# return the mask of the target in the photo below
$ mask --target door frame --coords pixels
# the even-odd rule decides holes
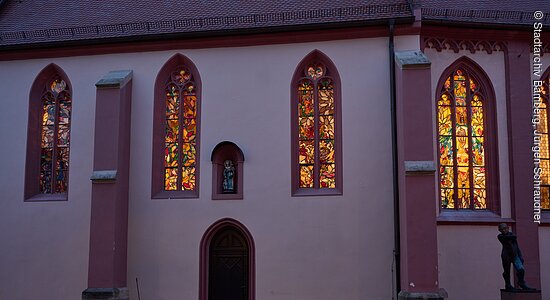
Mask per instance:
[[[231,218],[225,218],[217,221],[208,227],[203,236],[200,243],[200,247],[199,251],[200,255],[199,272],[199,300],[208,300],[209,263],[210,254],[209,256],[210,245],[213,237],[221,230],[227,227],[232,227],[238,230],[244,238],[247,244],[248,250],[248,300],[255,300],[255,247],[253,238],[248,229],[243,224],[236,220]]]

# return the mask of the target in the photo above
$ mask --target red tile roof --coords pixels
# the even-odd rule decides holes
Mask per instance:
[[[412,7],[421,7],[422,21],[433,22],[456,22],[489,24],[530,25],[534,22],[533,12],[537,10],[544,12],[543,24],[550,27],[550,0],[474,0],[466,1],[452,0],[244,0],[145,0],[128,1],[124,0],[88,0],[84,1],[70,0],[0,0],[0,50],[15,47],[81,41],[105,41],[124,38],[154,38],[217,33],[222,34],[232,32],[285,30],[302,26],[336,26],[356,24],[366,24],[392,18],[412,21],[413,16]]]
[[[129,1],[117,0],[60,1],[56,0],[10,0],[0,11],[0,46],[60,42],[67,41],[147,36],[158,36],[168,34],[185,34],[257,29],[266,30],[276,28],[297,26],[339,24],[346,22],[366,22],[392,18],[412,18],[410,7],[406,0],[343,0],[339,1],[329,0],[188,0],[184,1],[170,0]]]
[[[449,22],[479,23],[490,24],[525,25],[532,26],[534,22],[541,22],[546,26],[550,26],[550,0],[470,0],[466,1],[450,0],[422,0],[422,19]],[[539,10],[544,13],[542,19],[538,20],[534,18],[534,13]]]

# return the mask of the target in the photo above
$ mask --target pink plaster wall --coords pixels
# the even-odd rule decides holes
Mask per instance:
[[[0,85],[14,112],[2,119],[13,129],[2,131],[2,138],[11,144],[0,157],[1,164],[13,172],[1,172],[0,234],[9,246],[0,248],[0,299],[76,299],[86,287],[88,255],[89,222],[95,101],[95,83],[111,70],[133,69],[133,82],[128,261],[128,281],[131,297],[135,298],[137,277],[142,299],[198,299],[199,242],[206,229],[217,220],[228,217],[240,220],[250,231],[256,243],[256,299],[390,299],[392,294],[393,220],[387,38],[236,48],[204,49],[77,57],[0,63]],[[289,84],[296,66],[302,58],[314,49],[319,49],[335,63],[342,81],[343,174],[345,183],[343,196],[294,198],[290,196],[290,105]],[[158,69],[177,52],[184,54],[196,65],[202,78],[201,183],[199,199],[151,200],[151,161],[153,86]],[[71,138],[71,173],[68,202],[52,203],[23,203],[23,187],[26,120],[29,88],[38,72],[50,62],[56,63],[67,73],[73,85],[74,109]],[[244,199],[235,201],[211,201],[211,150],[222,140],[234,141],[245,154]],[[399,42],[405,50],[417,47],[418,39],[409,37]]]
[[[550,227],[539,227],[539,247],[540,258],[541,284],[542,296],[543,300],[550,300]],[[526,270],[527,273],[530,270]]]
[[[495,226],[448,226],[438,226],[439,285],[447,291],[449,295],[448,300],[475,299],[499,299],[500,288],[504,288],[504,281],[502,277],[502,269],[500,256],[501,246],[497,238],[498,232]],[[521,238],[519,241],[521,246]]]
[[[66,59],[0,62],[0,89],[4,92],[1,100],[4,111],[0,135],[3,141],[0,158],[2,169],[0,173],[0,236],[2,243],[0,250],[0,299],[26,300],[31,299],[79,299],[81,291],[86,288],[87,274],[89,218],[91,185],[89,180],[92,168],[93,130],[95,91],[95,77],[81,76],[83,66]],[[23,202],[23,195],[28,108],[30,87],[36,75],[52,61],[64,70],[72,83],[73,99],[73,110],[71,131],[79,134],[71,134],[70,173],[68,201],[56,202]]]
[[[176,293],[185,299],[196,299],[198,295],[199,243],[206,229],[219,218],[230,217],[240,221],[250,230],[256,245],[256,299],[387,299],[391,297],[391,271],[393,238],[391,173],[372,170],[391,170],[390,139],[380,139],[381,134],[389,137],[389,114],[387,61],[379,58],[387,56],[386,39],[374,39],[321,43],[182,51],[198,68],[202,81],[201,178],[200,199],[150,201],[150,178],[137,174],[150,174],[151,86],[157,71],[174,52],[154,53],[153,66],[144,66],[142,71],[134,69],[134,91],[133,116],[145,116],[142,120],[134,117],[130,208],[129,283],[138,276],[142,298],[169,298]],[[293,72],[302,58],[316,48],[327,55],[337,67],[342,81],[344,196],[290,198],[290,96],[288,91]],[[244,199],[235,201],[211,201],[210,151],[222,140],[229,140],[241,147],[246,158],[244,165]],[[135,285],[130,285],[131,292],[135,293]]]

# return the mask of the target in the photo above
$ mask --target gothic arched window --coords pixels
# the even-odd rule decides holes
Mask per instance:
[[[199,129],[200,79],[196,68],[186,57],[178,54],[168,61],[159,72],[155,86],[154,123],[153,177],[153,198],[192,198],[198,196],[199,151]]]
[[[496,187],[497,178],[496,165],[496,127],[493,123],[495,118],[494,111],[494,95],[491,84],[482,70],[469,59],[463,58],[456,62],[444,72],[440,80],[436,98],[437,106],[437,122],[439,165],[439,187],[441,209],[497,210],[497,197],[498,191]]]
[[[292,156],[293,163],[292,174],[293,195],[341,194],[342,180],[340,118],[340,79],[337,71],[331,60],[319,51],[315,50],[302,60],[295,72],[291,86],[292,100],[292,143],[293,147]]]
[[[25,200],[66,200],[68,188],[70,139],[72,100],[70,85],[64,72],[56,65],[52,64],[41,71],[37,77],[31,89],[29,105],[29,117],[28,140],[25,193]]]

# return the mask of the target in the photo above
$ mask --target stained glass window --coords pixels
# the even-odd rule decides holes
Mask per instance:
[[[439,172],[440,202],[442,208],[453,209],[471,209],[476,210],[487,209],[487,170],[486,147],[486,112],[485,97],[476,79],[464,69],[458,68],[446,80],[437,100],[437,116],[439,163]]]
[[[165,130],[164,143],[164,191],[194,191],[196,186],[197,132],[197,103],[196,84],[194,81],[193,75],[186,67],[178,67],[176,71],[172,72],[165,86],[165,105],[164,126]]]
[[[323,63],[317,62],[308,64],[304,69],[299,79],[296,87],[297,97],[297,132],[298,140],[297,144],[299,175],[298,187],[306,189],[336,189],[336,169],[335,116],[335,93],[334,80],[330,75],[330,71]]]
[[[41,144],[40,167],[39,191],[44,194],[63,193],[67,191],[68,178],[69,172],[70,128],[71,110],[72,106],[71,95],[66,82],[56,75],[46,86],[41,98]]]
[[[541,88],[540,122],[537,125],[537,132],[540,137],[540,164],[539,166],[542,170],[540,188],[541,186],[541,208],[545,210],[550,210],[550,164],[549,141],[549,133],[548,126],[549,122],[548,105],[550,94],[549,95],[550,74],[544,78]]]

